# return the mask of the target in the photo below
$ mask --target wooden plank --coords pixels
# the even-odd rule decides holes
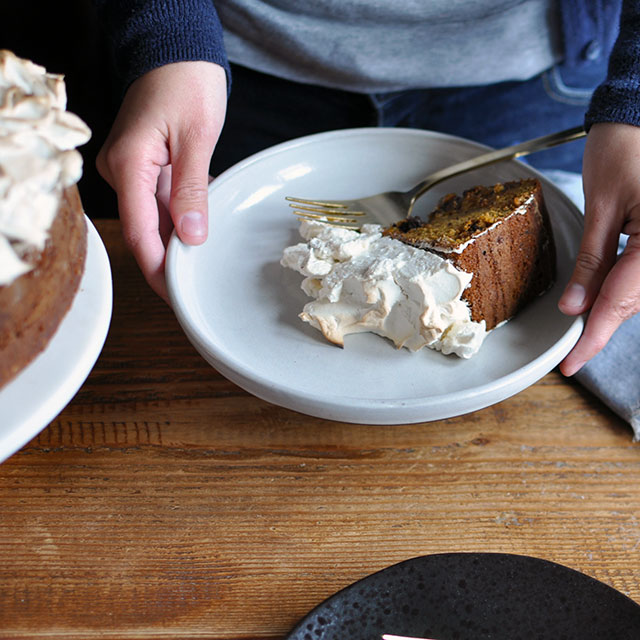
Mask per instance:
[[[77,397],[42,433],[0,467],[0,638],[31,638],[282,638],[301,616],[333,592],[374,571],[417,555],[455,551],[496,551],[531,555],[556,561],[596,577],[640,602],[640,445],[632,442],[630,429],[584,390],[554,372],[510,400],[467,416],[417,425],[377,426],[351,425],[321,420],[276,407],[245,393],[208,366],[188,343],[168,308],[149,291],[121,242],[116,220],[97,223],[110,253],[115,279],[114,319],[103,354]]]

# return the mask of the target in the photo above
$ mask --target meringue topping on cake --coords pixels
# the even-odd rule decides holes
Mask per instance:
[[[16,278],[31,269],[28,258],[29,251],[43,249],[53,220],[58,209],[63,189],[76,183],[82,175],[82,158],[76,147],[87,142],[91,134],[89,129],[80,118],[66,110],[66,91],[63,76],[47,72],[43,67],[21,58],[8,51],[0,51],[0,286],[9,284]]]

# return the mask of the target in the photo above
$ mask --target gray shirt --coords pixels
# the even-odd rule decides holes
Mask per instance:
[[[225,44],[230,61],[270,74],[296,81],[367,93],[382,92],[414,88],[468,86],[527,79],[550,67],[560,58],[559,17],[555,0],[216,0],[216,6],[225,30]]]

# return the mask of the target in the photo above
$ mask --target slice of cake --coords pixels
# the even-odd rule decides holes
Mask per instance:
[[[328,340],[341,345],[346,334],[369,331],[390,339],[397,346],[416,351],[424,346],[468,359],[477,352],[489,331],[510,318],[526,304],[552,286],[555,270],[555,254],[551,230],[540,184],[537,180],[524,180],[490,187],[476,187],[459,196],[445,196],[427,222],[414,218],[405,220],[385,230],[376,225],[365,225],[360,232],[339,228],[321,222],[301,221],[300,232],[306,241],[285,249],[281,263],[303,274],[302,290],[314,300],[306,304],[300,317],[321,331]]]
[[[86,224],[76,184],[82,174],[82,158],[75,148],[89,139],[90,131],[78,117],[66,111],[66,93],[62,76],[49,73],[42,67],[6,51],[0,51],[0,388],[12,379],[45,348],[71,305],[83,274],[86,249]]]
[[[474,321],[485,320],[488,331],[512,317],[532,300],[550,288],[555,278],[555,249],[550,222],[540,182],[534,178],[489,186],[478,186],[466,191],[460,196],[453,194],[445,195],[426,223],[414,217],[400,222],[385,231],[386,235],[410,245],[435,252],[451,261],[454,266],[474,276],[462,296],[469,306]]]

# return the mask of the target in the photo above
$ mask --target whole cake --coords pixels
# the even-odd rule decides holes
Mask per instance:
[[[303,220],[299,230],[305,241],[285,249],[281,263],[305,276],[301,287],[313,300],[305,305],[300,317],[321,331],[329,341],[342,345],[346,334],[369,331],[390,339],[397,346],[415,351],[427,347],[467,359],[477,353],[489,330],[508,320],[534,298],[546,291],[552,285],[555,275],[555,251],[551,229],[540,183],[535,178],[485,187],[474,187],[460,196],[447,195],[425,222],[415,218],[406,219],[387,229],[374,225],[366,225],[358,232],[315,221]]]
[[[63,76],[49,73],[42,67],[6,51],[0,51],[0,388],[10,381],[46,347],[71,305],[83,274],[86,250],[86,224],[76,184],[82,173],[82,158],[75,148],[89,140],[90,130],[78,117],[66,111],[66,94]]]

